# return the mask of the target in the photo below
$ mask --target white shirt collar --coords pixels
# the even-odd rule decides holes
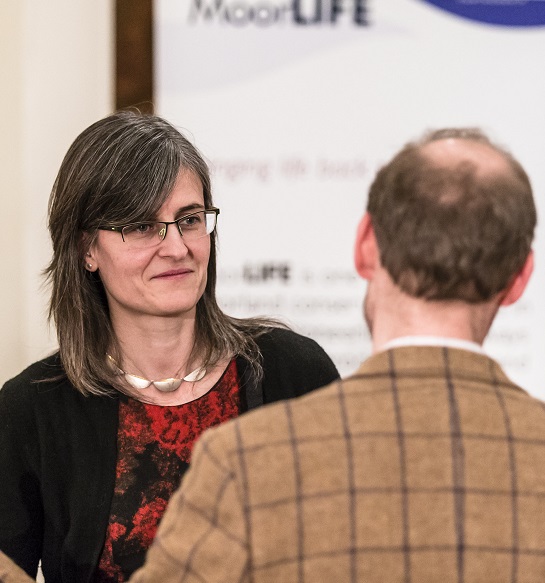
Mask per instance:
[[[486,354],[482,346],[474,342],[462,339],[447,337],[420,335],[422,336],[405,336],[396,338],[379,347],[377,351],[383,351],[398,347],[413,346],[437,346],[455,348],[466,350],[482,354]]]

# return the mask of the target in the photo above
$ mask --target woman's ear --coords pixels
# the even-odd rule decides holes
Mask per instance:
[[[534,266],[534,255],[533,250],[531,250],[521,270],[515,275],[506,289],[503,293],[503,297],[500,303],[501,306],[506,306],[514,304],[522,295],[532,274]]]
[[[371,280],[378,265],[379,259],[378,248],[374,231],[369,213],[365,213],[358,226],[356,237],[354,256],[355,267],[359,275],[366,280]]]
[[[93,256],[94,238],[87,233],[83,233],[81,239],[81,244],[83,259],[84,268],[88,271],[93,272],[97,270],[98,268],[97,262]]]
[[[93,261],[93,259],[91,255],[91,253],[87,253],[85,257],[85,269],[89,271],[89,272],[93,272],[97,270],[98,268],[97,264]]]

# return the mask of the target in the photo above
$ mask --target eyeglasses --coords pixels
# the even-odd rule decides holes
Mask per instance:
[[[129,224],[121,227],[115,226],[107,226],[99,227],[100,230],[112,231],[121,233],[123,241],[129,244],[133,247],[141,248],[152,247],[157,245],[165,239],[169,225],[175,224],[184,241],[192,241],[210,235],[215,229],[217,222],[217,216],[220,212],[220,208],[212,207],[213,208],[198,211],[185,215],[175,221],[145,222]]]

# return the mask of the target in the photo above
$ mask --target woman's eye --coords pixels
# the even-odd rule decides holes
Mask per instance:
[[[200,225],[202,222],[202,213],[198,213],[186,217],[182,217],[179,222],[182,227],[182,228],[186,227],[194,227]]]
[[[125,235],[144,235],[149,234],[154,231],[154,224],[150,223],[142,223],[138,224],[132,225],[126,227],[124,231]]]

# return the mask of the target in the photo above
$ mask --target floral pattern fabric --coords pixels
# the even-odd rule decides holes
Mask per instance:
[[[130,398],[120,400],[118,436],[118,456],[116,470],[116,481],[105,542],[94,583],[121,583],[127,580],[133,572],[143,564],[146,551],[150,546],[170,497],[179,484],[189,464],[192,447],[203,430],[240,415],[240,392],[236,364],[233,359],[219,381],[210,391],[195,401],[177,406],[163,406],[146,404]]]

